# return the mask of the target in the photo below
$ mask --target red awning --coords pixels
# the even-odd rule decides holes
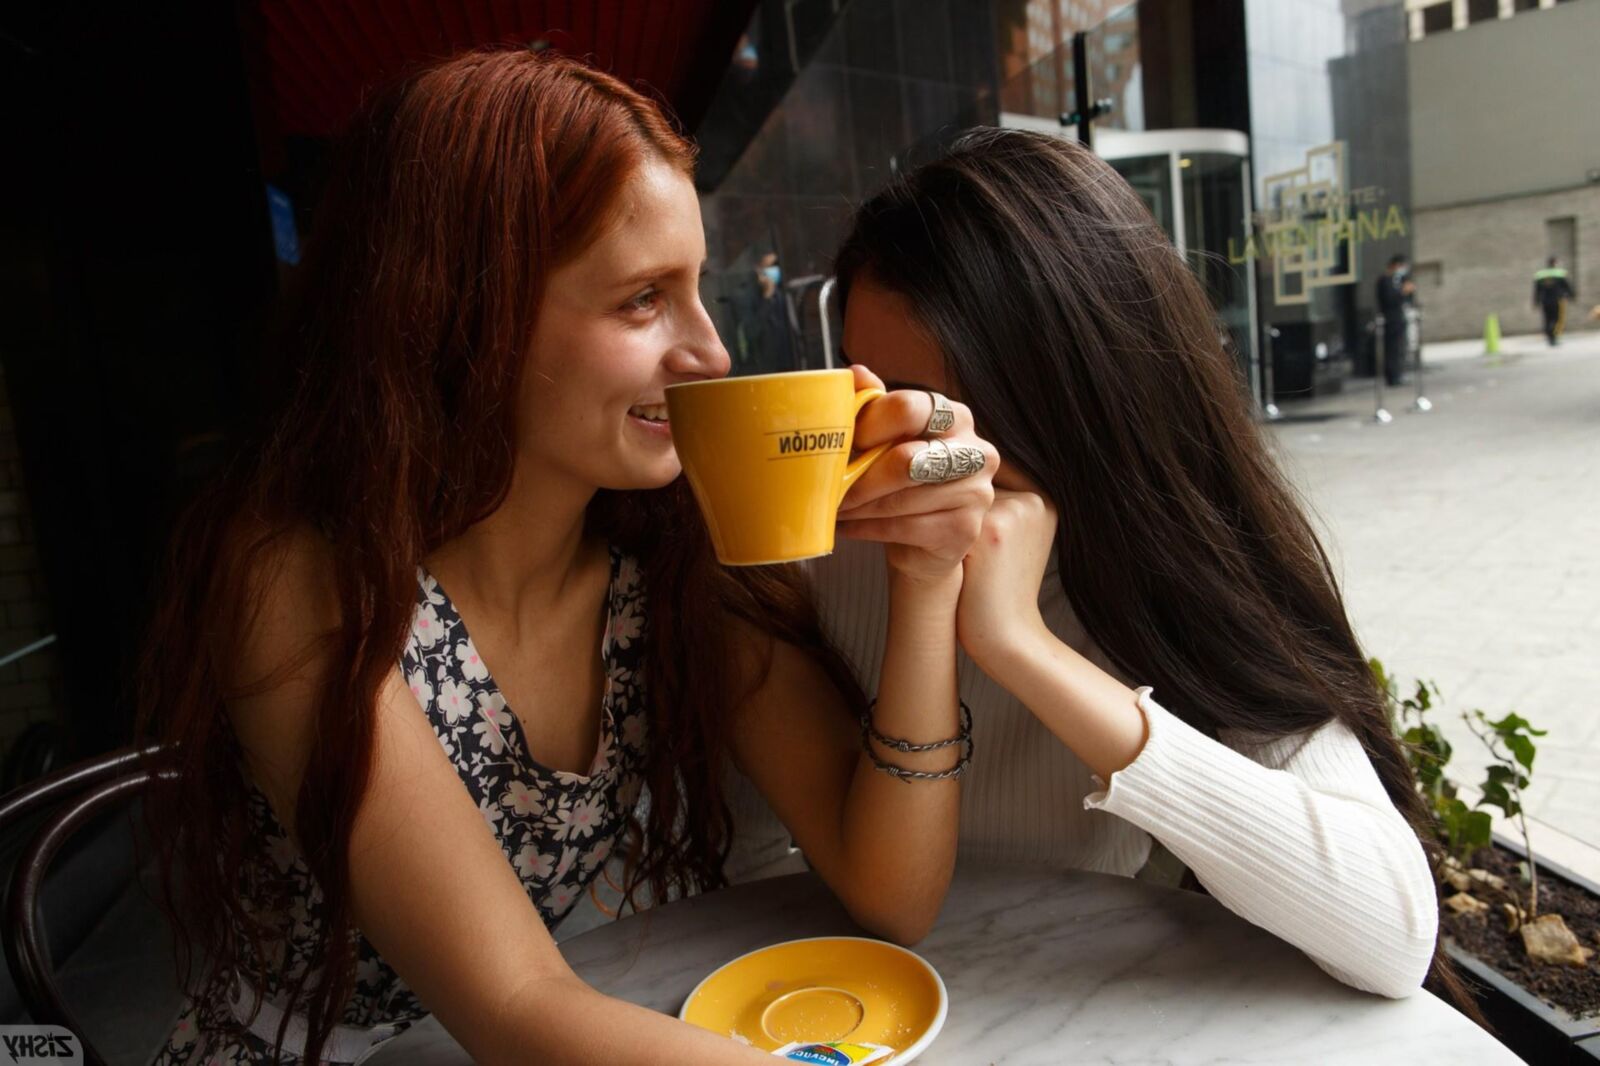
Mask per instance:
[[[254,92],[262,118],[275,123],[278,134],[329,137],[339,133],[356,110],[365,90],[393,79],[416,66],[480,44],[545,42],[567,54],[589,57],[598,67],[665,99],[691,131],[702,117],[757,0],[325,0],[252,0],[242,8],[243,31],[253,67]]]

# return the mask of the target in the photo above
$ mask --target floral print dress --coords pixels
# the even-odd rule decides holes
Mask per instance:
[[[605,864],[639,796],[646,734],[643,685],[644,595],[637,561],[614,550],[601,657],[605,680],[599,746],[588,775],[550,770],[529,753],[521,727],[490,675],[460,617],[436,581],[421,569],[412,631],[400,661],[401,671],[447,754],[549,929],[567,914]],[[280,1004],[295,981],[317,963],[312,949],[320,926],[321,893],[309,868],[260,791],[252,787],[249,808],[258,857],[244,872],[246,906],[250,913],[280,931],[259,958],[246,946],[237,982],[190,999],[152,1066],[230,1066],[271,1061],[273,1038],[240,1031],[231,1006],[242,988],[258,989],[269,1004]],[[343,1024],[360,1030],[392,1025],[397,1033],[428,1012],[361,934],[355,933],[357,972],[355,990],[343,1013]],[[296,1040],[285,1046],[284,1063],[300,1063]]]

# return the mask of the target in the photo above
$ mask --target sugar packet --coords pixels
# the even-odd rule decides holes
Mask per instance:
[[[791,1061],[829,1066],[866,1066],[871,1063],[883,1062],[895,1053],[895,1049],[881,1045],[861,1043],[796,1041],[777,1049],[773,1054]]]

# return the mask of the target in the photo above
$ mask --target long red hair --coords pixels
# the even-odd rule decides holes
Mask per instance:
[[[260,603],[260,586],[288,530],[310,527],[325,537],[334,561],[341,620],[327,640],[332,664],[299,797],[294,835],[323,893],[320,965],[291,984],[290,1006],[307,1014],[310,1032],[304,1058],[314,1063],[353,990],[354,968],[348,861],[353,820],[369,781],[377,692],[402,651],[415,603],[416,566],[432,551],[495,511],[510,488],[524,358],[548,275],[603,225],[621,187],[644,161],[663,161],[690,175],[695,151],[649,100],[608,75],[557,55],[507,50],[470,52],[419,73],[369,104],[343,145],[323,196],[278,363],[279,399],[232,467],[178,522],[168,580],[150,629],[140,675],[141,734],[167,741],[180,773],[147,802],[188,988],[214,993],[272,934],[240,878],[253,854],[239,747],[222,711],[236,648]],[[856,694],[848,673],[822,642],[814,614],[792,575],[776,570],[732,576],[709,560],[704,530],[680,481],[655,493],[600,493],[589,513],[590,531],[639,555],[647,575],[652,635],[647,670],[651,717],[648,823],[635,825],[626,891],[663,899],[721,884],[730,828],[721,785],[729,712],[749,674],[733,677],[728,616],[817,652],[844,691]]]

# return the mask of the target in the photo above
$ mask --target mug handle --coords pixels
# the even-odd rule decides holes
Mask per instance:
[[[848,463],[844,472],[840,494],[841,499],[858,478],[863,474],[886,452],[893,446],[892,442],[882,444],[864,452]],[[868,403],[886,395],[884,388],[868,387],[855,393],[852,421]]]

